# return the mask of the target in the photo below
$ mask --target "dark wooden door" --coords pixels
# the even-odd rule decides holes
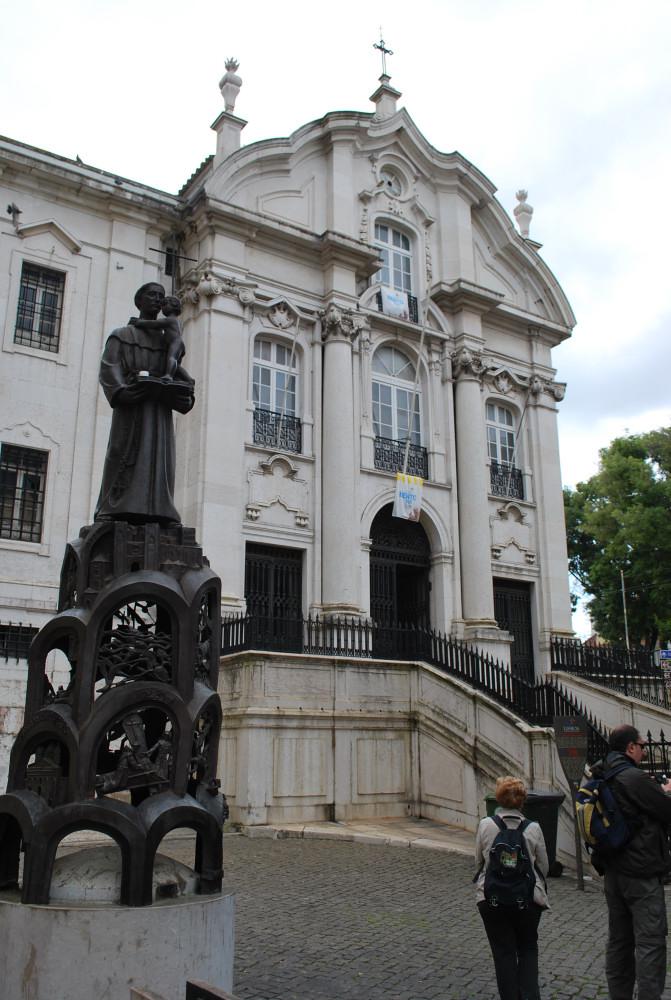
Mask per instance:
[[[494,597],[495,617],[499,627],[511,633],[514,641],[511,650],[511,666],[514,673],[532,682],[535,676],[531,613],[531,584],[504,580],[494,580]]]
[[[247,543],[246,550],[245,583],[245,596],[250,625],[253,648],[298,652],[302,651],[302,551],[252,543]]]

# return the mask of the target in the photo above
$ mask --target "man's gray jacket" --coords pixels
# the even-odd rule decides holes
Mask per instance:
[[[607,868],[614,868],[620,873],[635,877],[647,878],[663,874],[671,869],[671,858],[668,841],[668,830],[671,825],[671,795],[667,795],[656,781],[638,767],[627,755],[617,751],[610,751],[604,760],[591,768],[593,777],[606,777],[613,769],[622,768],[609,782],[618,805],[634,834],[627,845],[616,853],[608,857],[598,856],[598,863]]]

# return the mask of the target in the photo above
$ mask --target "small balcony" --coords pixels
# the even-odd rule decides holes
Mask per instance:
[[[374,468],[394,473],[403,471],[405,457],[406,441],[389,439],[377,436],[374,442]],[[428,479],[428,457],[427,450],[423,447],[411,444],[408,453],[407,474],[422,477],[424,481]]]
[[[409,293],[403,293],[407,295],[408,307],[408,315],[407,319],[415,324],[419,323],[418,301],[417,298]],[[383,305],[382,291],[377,291],[376,298],[377,307],[379,312],[385,312]],[[404,318],[403,316],[398,318]]]
[[[496,496],[524,500],[524,485],[522,471],[512,465],[501,463],[491,460],[490,469],[491,493]]]
[[[258,408],[254,410],[253,425],[253,439],[254,443],[274,450],[298,453],[302,452],[302,431],[300,419],[294,416],[273,411]]]

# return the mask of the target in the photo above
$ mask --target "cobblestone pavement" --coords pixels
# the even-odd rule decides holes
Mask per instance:
[[[461,1000],[492,1000],[496,995],[492,961],[474,899],[471,881],[475,865],[468,857],[454,853],[320,840],[286,839],[253,839],[235,835],[225,837],[225,887],[236,894],[236,942],[235,995],[242,1000]],[[600,1000],[608,997],[604,978],[605,902],[599,885],[587,882],[585,892],[578,892],[573,877],[550,880],[551,912],[544,914],[540,926],[540,979],[542,1000]],[[184,843],[169,850],[191,864],[192,850]]]

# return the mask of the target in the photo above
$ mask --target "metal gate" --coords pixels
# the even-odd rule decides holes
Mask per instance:
[[[514,673],[530,681],[534,681],[534,658],[531,616],[531,584],[500,580],[494,580],[494,602],[495,616],[498,626],[512,634],[514,640],[511,650],[511,667]]]
[[[245,578],[245,596],[250,623],[252,648],[283,651],[301,652],[303,648],[302,623],[302,551],[247,542],[246,549]]]
[[[426,534],[420,524],[392,517],[390,505],[381,510],[375,518],[371,528],[372,543],[370,557],[370,595],[371,617],[377,626],[375,634],[374,653],[379,656],[393,656],[398,653],[398,641],[397,626],[401,625],[426,629],[430,628],[429,613],[429,582],[430,548]]]

